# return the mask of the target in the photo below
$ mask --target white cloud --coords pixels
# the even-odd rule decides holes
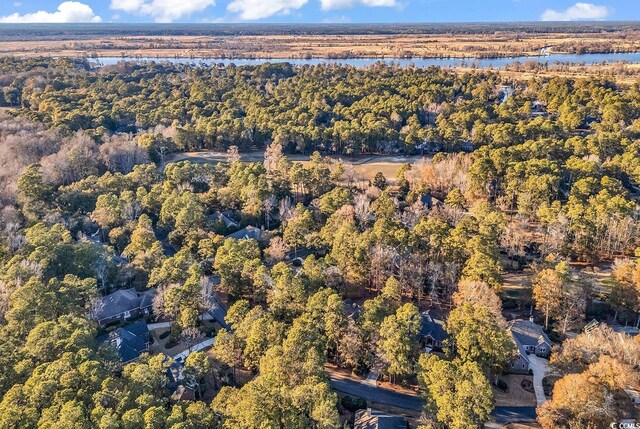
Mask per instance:
[[[541,16],[541,20],[546,21],[565,21],[588,20],[602,20],[607,18],[612,12],[612,11],[609,7],[596,5],[591,3],[578,2],[563,11],[558,11],[550,9],[545,10]]]
[[[360,5],[370,7],[390,7],[397,6],[398,2],[395,0],[320,0],[321,6],[323,10],[342,9],[349,8]]]
[[[204,10],[209,7],[215,5],[215,0],[111,0],[111,9],[123,11],[131,14],[144,15],[153,17],[156,22],[171,22]]]
[[[65,1],[59,5],[56,12],[39,11],[22,15],[18,13],[0,17],[0,23],[72,23],[95,22],[102,22],[100,16],[95,15],[90,6],[76,1]]]
[[[140,12],[143,8],[145,3],[144,0],[111,0],[110,9],[120,10],[129,13],[136,13]]]
[[[301,9],[309,0],[234,0],[227,6],[227,10],[232,13],[238,13],[240,18],[244,20],[255,20],[269,17],[278,14],[288,14],[293,10]]]

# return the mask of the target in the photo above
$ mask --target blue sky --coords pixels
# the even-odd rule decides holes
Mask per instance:
[[[640,20],[640,0],[516,0],[70,0],[0,0],[0,22],[243,22],[285,22],[289,23],[330,22],[461,22],[537,21],[542,20],[564,21],[587,20]]]

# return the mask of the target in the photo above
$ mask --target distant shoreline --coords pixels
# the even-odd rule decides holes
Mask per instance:
[[[555,23],[537,22],[533,23],[405,24],[316,24],[312,25],[270,24],[176,24],[168,25],[146,24],[18,25],[0,24],[0,57],[37,58],[87,58],[104,62],[119,59],[242,62],[288,61],[302,63],[326,62],[391,61],[423,63],[433,62],[437,65],[460,67],[460,62],[471,63],[498,63],[502,66],[515,61],[544,63],[553,61],[579,64],[585,60],[640,63],[637,59],[629,60],[624,57],[640,54],[640,22],[605,22]]]
[[[208,65],[214,65],[221,64],[225,65],[234,64],[238,66],[251,65],[258,65],[268,63],[288,63],[299,66],[304,65],[337,64],[359,67],[373,66],[378,63],[396,64],[402,66],[428,67],[432,66],[443,67],[456,67],[503,68],[516,64],[525,64],[529,62],[540,64],[561,64],[593,66],[593,65],[626,63],[627,64],[640,64],[640,52],[631,52],[629,53],[581,54],[564,54],[556,53],[548,55],[534,55],[488,58],[448,57],[398,58],[366,57],[336,58],[217,58],[193,57],[151,57],[147,56],[131,57],[84,57],[88,61],[103,66],[114,65],[122,61],[159,62],[169,62],[179,64],[204,63]]]
[[[340,57],[304,57],[282,56],[261,57],[243,56],[232,57],[224,56],[211,56],[203,54],[197,55],[112,55],[65,55],[14,55],[0,54],[0,58],[5,57],[24,59],[41,57],[46,58],[78,58],[93,61],[107,60],[136,61],[216,61],[227,62],[231,61],[262,62],[266,63],[271,61],[286,62],[290,61],[297,62],[313,61],[328,62],[333,62],[363,60],[376,60],[388,62],[400,61],[404,62],[408,61],[435,60],[478,61],[502,60],[524,61],[531,59],[548,58],[550,62],[563,62],[562,57],[570,57],[574,59],[587,58],[597,56],[620,56],[640,54],[640,49],[617,52],[604,51],[580,53],[561,52],[549,51],[545,53],[527,53],[523,55],[481,56],[457,56],[453,55],[443,56],[417,56],[393,57],[369,55]]]
[[[425,34],[492,34],[498,32],[519,32],[533,34],[554,32],[577,33],[597,33],[603,31],[640,30],[640,21],[587,21],[567,22],[523,21],[521,22],[451,22],[415,23],[242,23],[184,23],[178,24],[132,23],[38,24],[0,24],[0,36],[18,36],[29,33],[57,35],[63,34],[108,35],[126,34],[135,35],[213,36],[236,35],[319,35],[323,34],[344,35]]]
[[[420,56],[392,57],[369,55],[341,57],[289,57],[285,56],[269,57],[255,57],[245,56],[231,57],[198,55],[154,56],[124,56],[119,58],[126,59],[155,60],[209,60],[213,61],[217,60],[226,61],[240,60],[247,61],[262,61],[267,62],[273,60],[285,60],[308,61],[317,60],[324,61],[359,60],[359,59],[391,61],[430,60],[486,60],[507,59],[532,58],[547,57],[551,59],[561,56],[576,56],[585,58],[594,55],[616,55],[635,54],[640,53],[640,49],[635,50],[623,51],[601,51],[587,52],[579,54],[568,52],[560,52],[550,51],[547,53],[528,53],[524,55],[462,56],[451,55],[443,56]],[[109,58],[117,58],[118,56],[107,55],[97,56],[98,57],[88,56],[84,58],[97,60]]]

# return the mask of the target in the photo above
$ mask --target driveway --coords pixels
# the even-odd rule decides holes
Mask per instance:
[[[377,381],[379,377],[383,367],[383,363],[378,359],[376,359],[367,377],[362,383],[367,384],[373,387],[377,387]]]
[[[372,403],[377,403],[414,412],[418,414],[422,412],[424,401],[418,394],[412,394],[396,392],[382,387],[373,387],[360,381],[345,377],[338,376],[335,374],[330,374],[330,382],[333,389],[339,392],[353,396],[363,398]],[[536,419],[536,407],[495,407],[491,414],[497,423],[504,424],[511,422],[534,422]]]
[[[174,356],[173,355],[173,359],[182,363],[184,363],[189,355],[195,352],[200,351],[204,349],[212,346],[215,342],[215,338],[209,338],[205,340]]]
[[[541,406],[546,400],[543,387],[543,379],[548,371],[548,361],[533,354],[528,355],[530,362],[530,367],[533,373],[533,384],[536,397],[537,405]]]

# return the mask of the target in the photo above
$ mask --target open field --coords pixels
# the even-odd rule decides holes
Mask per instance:
[[[389,184],[393,185],[396,180],[396,174],[401,165],[405,163],[414,163],[424,158],[429,158],[429,156],[362,155],[353,157],[345,156],[331,156],[331,158],[342,161],[353,166],[353,171],[357,182],[365,183],[373,179],[377,172],[382,172]],[[177,162],[187,160],[194,162],[210,162],[214,163],[227,161],[228,155],[223,152],[199,151],[197,152],[191,152],[177,153],[170,157],[167,162]],[[263,152],[260,151],[241,153],[241,160],[245,162],[263,162]],[[295,162],[300,162],[304,164],[308,162],[309,157],[304,155],[286,155],[289,159]]]
[[[262,58],[266,59],[323,58],[417,58],[426,57],[493,58],[527,55],[540,55],[544,52],[577,54],[581,53],[640,52],[640,29],[632,25],[620,26],[599,32],[587,27],[584,31],[574,27],[540,28],[534,31],[513,27],[496,26],[493,30],[469,28],[463,32],[464,26],[430,29],[408,28],[401,34],[402,28],[387,32],[384,28],[367,30],[346,26],[334,32],[303,31],[284,33],[280,31],[251,33],[240,29],[223,34],[204,31],[200,34],[179,32],[139,31],[134,28],[129,31],[93,33],[41,32],[30,34],[26,30],[5,36],[0,33],[0,56],[112,57],[193,58]]]

